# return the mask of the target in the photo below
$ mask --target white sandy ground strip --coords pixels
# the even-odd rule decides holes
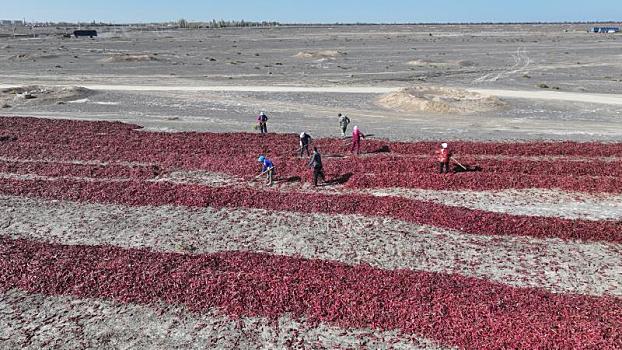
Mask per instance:
[[[326,349],[367,347],[373,349],[450,349],[426,340],[391,332],[384,332],[361,329],[342,329],[321,324],[317,326],[284,316],[273,322],[264,318],[245,318],[233,320],[216,312],[193,313],[180,306],[163,305],[153,306],[121,304],[106,300],[73,298],[64,296],[46,296],[26,293],[18,290],[12,290],[0,295],[0,349],[78,349],[82,348],[103,349],[270,349],[301,348]]]
[[[391,87],[349,86],[297,86],[275,85],[271,86],[267,85],[263,86],[223,85],[123,85],[101,84],[80,84],[80,86],[90,90],[111,91],[143,91],[170,92],[174,91],[183,92],[272,92],[285,93],[289,92],[294,93],[350,93],[373,94],[380,94],[398,91],[401,88]],[[21,84],[5,85],[0,85],[0,89],[5,89],[15,87]],[[76,85],[57,85],[60,87],[71,87]]]
[[[385,196],[392,196],[432,202],[452,206],[515,215],[550,217],[556,217],[597,221],[602,220],[622,220],[622,194],[597,194],[569,192],[545,189],[513,189],[494,191],[483,191],[459,190],[446,191],[402,188],[358,189],[349,189],[339,186],[320,187],[316,188],[307,183],[282,184],[277,182],[273,189],[286,192],[291,191],[314,193],[321,193],[329,195],[356,194],[366,194],[380,197]],[[177,183],[192,183],[215,187],[229,186],[261,188],[265,187],[261,181],[249,182],[237,177],[224,174],[196,171],[192,172],[182,171],[176,171],[162,176],[158,179],[152,181],[167,181]]]
[[[569,219],[579,219],[595,221],[604,220],[622,220],[622,195],[578,193],[541,189],[530,189],[491,191],[446,191],[402,188],[364,189],[359,190],[347,189],[342,186],[315,187],[308,183],[279,183],[277,178],[276,185],[270,189],[285,192],[293,192],[320,193],[328,195],[365,194],[379,197],[392,196],[432,202],[452,206],[515,215],[550,217],[559,217]],[[197,171],[176,171],[145,181],[150,182],[168,182],[178,184],[195,184],[213,187],[225,187],[232,186],[240,188],[252,187],[259,190],[268,188],[260,181],[247,181],[241,178],[225,174]],[[0,173],[0,178],[19,180],[41,180],[50,181],[65,179],[92,182],[126,182],[134,180],[127,178],[98,178],[67,176],[53,177],[29,174]]]
[[[511,160],[532,161],[552,161],[561,160],[575,162],[593,161],[606,162],[613,162],[622,161],[622,157],[600,157],[578,156],[557,156],[553,155],[543,156],[522,156],[500,155],[482,155],[467,155],[468,158],[472,158],[478,160],[503,160],[507,159]],[[430,156],[426,156],[428,160]]]
[[[549,161],[562,160],[576,162],[592,161],[607,162],[617,162],[622,161],[622,157],[594,157],[572,156],[519,156],[497,155],[484,155],[486,154],[470,155],[467,154],[466,157],[471,160],[507,160],[530,161]],[[49,163],[72,164],[103,165],[103,166],[110,165],[143,166],[160,165],[155,162],[110,161],[88,160],[71,159],[73,160],[66,160],[51,158],[26,159],[22,158],[6,157],[0,156],[0,161],[28,163]],[[405,158],[419,160],[431,160],[431,154],[397,154],[390,154],[394,158]],[[325,155],[325,159],[348,157],[339,155],[335,156]],[[361,155],[361,157],[370,157],[370,155]]]
[[[53,201],[6,196],[0,198],[0,235],[11,237],[69,244],[94,245],[110,244],[115,246],[148,248],[160,251],[173,251],[199,254],[223,251],[249,251],[336,261],[352,264],[366,263],[382,269],[402,269],[459,274],[487,279],[517,287],[540,287],[558,293],[574,293],[592,295],[622,295],[622,244],[566,241],[556,239],[537,239],[525,237],[496,237],[468,234],[413,224],[391,219],[346,215],[306,214],[249,209],[223,209],[162,206],[156,207],[138,207]]]
[[[0,172],[0,179],[26,180],[33,180],[54,181],[63,179],[70,180],[74,180],[90,182],[123,182],[136,181],[129,178],[100,178],[88,177],[66,176],[61,176],[53,177],[40,175],[30,174],[24,174],[8,173]]]
[[[548,91],[534,91],[512,90],[488,89],[468,89],[470,91],[486,95],[490,95],[505,98],[531,99],[544,100],[550,100],[572,102],[577,102],[601,104],[616,105],[622,105],[622,95],[618,94],[605,94],[583,93],[568,92]]]
[[[81,84],[82,87],[92,90],[109,91],[160,91],[203,92],[281,92],[304,93],[349,93],[372,94],[384,94],[399,91],[402,87],[360,86],[287,86],[277,85],[269,86],[215,85],[133,85]],[[615,105],[622,105],[622,94],[604,94],[546,91],[520,90],[482,89],[466,89],[469,91],[481,94],[506,98],[529,99],[575,102]],[[0,89],[10,88],[20,84],[9,85],[0,83]],[[71,87],[74,85],[57,85],[61,87]]]
[[[508,190],[496,191],[446,191],[415,189],[389,188],[368,190],[369,194],[376,196],[395,196],[444,204],[449,206],[464,207],[479,210],[516,215],[551,217],[558,217],[570,219],[599,220],[622,220],[622,195],[604,194],[571,193],[553,190],[539,189]]]
[[[27,159],[8,157],[4,157],[0,156],[0,161],[8,162],[23,163],[54,163],[61,164],[84,165],[92,165],[101,166],[118,165],[131,167],[132,166],[153,166],[157,163],[134,162],[126,161],[109,161],[87,160],[61,160],[49,158],[50,159]]]

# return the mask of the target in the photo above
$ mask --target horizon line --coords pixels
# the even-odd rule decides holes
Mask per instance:
[[[86,21],[76,21],[76,22],[61,20],[29,21],[24,18],[20,19],[14,19],[0,18],[0,21],[23,21],[24,24],[40,24],[44,23],[57,24],[61,23],[70,24],[85,24],[108,25],[112,26],[117,25],[123,26],[128,25],[168,24],[173,24],[183,20],[189,23],[198,24],[207,24],[213,22],[243,22],[253,24],[270,24],[287,26],[298,25],[319,25],[323,26],[338,25],[342,25],[346,26],[351,25],[486,25],[490,24],[501,25],[524,24],[590,24],[613,23],[622,23],[622,20],[581,20],[575,21],[571,20],[565,21],[484,21],[462,22],[458,21],[432,22],[281,22],[274,20],[247,20],[243,19],[231,20],[220,19],[200,20],[189,20],[182,18],[165,21],[152,21],[120,22],[96,20]]]

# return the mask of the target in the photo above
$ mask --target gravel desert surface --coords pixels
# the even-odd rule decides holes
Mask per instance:
[[[336,113],[346,113],[360,126],[380,137],[391,139],[496,139],[619,140],[622,136],[619,120],[622,102],[622,36],[587,34],[588,25],[508,25],[378,26],[291,27],[228,29],[139,31],[127,29],[102,29],[96,39],[62,39],[63,30],[41,29],[38,38],[0,38],[1,87],[82,87],[90,90],[75,92],[73,100],[59,105],[52,99],[15,100],[14,95],[3,93],[0,102],[12,106],[1,111],[5,114],[49,116],[128,121],[156,130],[251,131],[253,115],[263,110],[273,117],[271,129],[278,132],[294,132],[302,128],[318,136],[336,136]],[[428,91],[410,108],[400,108],[400,104],[382,104],[378,100],[402,88],[416,88]],[[465,102],[469,92],[501,99],[495,108],[483,108],[477,97],[460,108],[420,106],[433,100],[443,105]]]

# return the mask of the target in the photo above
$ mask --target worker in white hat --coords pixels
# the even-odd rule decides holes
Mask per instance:
[[[438,148],[436,152],[440,168],[440,173],[442,174],[445,170],[445,173],[449,173],[449,168],[450,160],[452,155],[447,143],[442,143],[441,142],[439,150]]]
[[[260,131],[261,134],[266,134],[267,132],[267,126],[268,116],[262,111],[257,118],[258,127]]]
[[[360,130],[358,126],[354,126],[352,136],[352,143],[351,152],[353,153],[360,154],[361,140],[361,139],[365,139],[365,134]]]

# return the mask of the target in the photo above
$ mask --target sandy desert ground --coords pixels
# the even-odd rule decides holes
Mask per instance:
[[[500,348],[620,349],[622,335],[622,35],[587,34],[587,25],[509,25],[385,26],[381,25],[149,31],[102,29],[96,39],[62,38],[63,29],[36,28],[37,38],[0,36],[0,325],[0,349],[256,349],[493,349]],[[295,152],[299,132],[308,131],[323,152],[328,182],[317,188],[311,185],[309,170]],[[479,171],[439,176],[430,155],[440,140],[448,140],[465,164],[480,167]],[[336,113],[345,113],[371,137],[364,142],[362,155],[352,155],[339,131]],[[271,187],[254,178],[257,153],[264,152],[278,164],[277,183]],[[260,137],[253,128],[258,111],[268,112],[270,136]]]
[[[0,38],[0,83],[3,88],[27,85],[84,87],[92,91],[58,99],[67,103],[59,104],[53,99],[14,100],[16,95],[0,96],[0,103],[12,106],[1,110],[5,115],[38,115],[126,121],[143,125],[155,130],[250,131],[254,115],[263,109],[272,116],[271,129],[278,132],[297,132],[304,129],[318,136],[335,136],[336,113],[346,113],[365,130],[382,138],[408,140],[427,139],[525,140],[530,139],[618,140],[622,137],[619,120],[622,102],[621,35],[597,35],[586,33],[588,25],[454,26],[355,26],[308,28],[232,29],[146,32],[116,29],[102,32],[96,39],[64,39],[58,35],[43,35],[45,28],[38,38]],[[460,109],[420,105],[431,100],[449,103],[466,100],[463,89],[499,97],[502,102],[495,108],[482,108],[478,98]],[[430,92],[413,106],[377,103],[383,96],[401,88],[424,88]]]

